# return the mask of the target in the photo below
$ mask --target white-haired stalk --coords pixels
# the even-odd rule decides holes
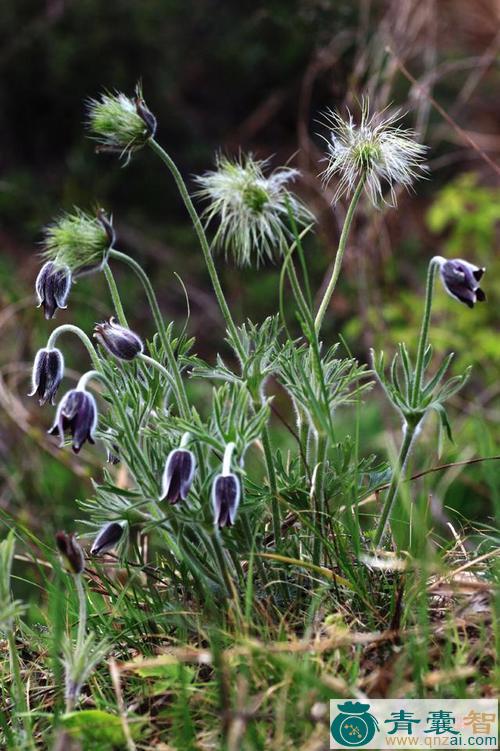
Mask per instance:
[[[76,649],[78,654],[80,654],[85,640],[87,617],[87,600],[82,578],[82,574],[76,574],[74,577],[75,584],[78,596],[79,608],[79,619],[77,635]]]
[[[154,368],[160,372],[163,375],[170,385],[170,386],[175,392],[176,384],[174,379],[171,374],[163,365],[153,358],[144,354],[145,353],[140,353],[137,357],[137,359]]]
[[[47,343],[47,349],[54,349],[57,339],[64,333],[68,332],[77,336],[82,342],[86,348],[90,357],[93,366],[96,370],[100,370],[101,364],[95,349],[91,341],[82,329],[72,324],[63,324],[54,329],[49,336]]]
[[[190,409],[184,385],[172,347],[166,333],[166,329],[165,325],[154,290],[148,277],[140,265],[131,257],[123,253],[112,248],[109,252],[109,257],[124,263],[129,266],[139,279],[144,289],[153,316],[160,340],[165,352],[175,383],[175,393],[179,408],[182,417],[187,418],[190,416]]]
[[[138,442],[124,406],[122,400],[113,385],[103,373],[97,370],[91,370],[83,374],[80,378],[76,388],[82,390],[88,388],[88,384],[93,380],[99,380],[106,386],[112,399],[113,404],[117,410],[123,427],[128,448],[131,453],[136,459],[140,465],[145,477],[147,478],[149,487],[147,489],[148,494],[156,498],[156,479],[150,467],[143,454]]]
[[[22,678],[14,630],[10,628],[7,634],[7,639],[9,654],[10,668],[12,673],[15,692],[17,715],[21,717],[22,727],[22,731],[25,743],[24,747],[34,751],[35,747],[33,740],[31,721],[30,717],[28,704],[25,693],[26,685]]]
[[[320,332],[324,317],[329,305],[340,274],[343,259],[355,211],[362,193],[366,180],[366,176],[362,175],[355,190],[348,209],[342,230],[331,276],[321,302],[318,309],[314,324],[316,335]]]
[[[328,441],[327,436],[322,432],[316,434],[316,461],[315,470],[313,474],[314,480],[313,484],[315,505],[315,530],[313,548],[313,563],[320,566],[323,546],[323,538],[325,533],[324,524],[325,509],[324,496],[324,491],[325,469],[327,455]]]
[[[411,453],[415,441],[419,433],[423,417],[416,424],[410,425],[405,421],[403,424],[403,429],[404,435],[396,465],[393,470],[391,481],[383,504],[382,511],[374,536],[374,544],[377,549],[380,546],[385,534],[386,530],[393,507],[396,500],[401,481],[404,475]]]
[[[185,431],[187,432],[184,432],[181,438],[180,444],[179,446],[181,449],[186,448],[191,438],[191,434],[189,431]]]
[[[130,453],[136,457],[148,481],[148,486],[140,488],[146,495],[152,499],[157,496],[157,479],[153,474],[142,452],[123,404],[119,396],[113,388],[111,383],[106,376],[98,371],[94,370],[86,372],[80,379],[77,388],[86,388],[89,382],[94,379],[99,380],[106,386],[118,411],[122,425],[124,429],[127,446]],[[165,539],[168,551],[174,552],[179,561],[182,557],[179,548],[174,538],[163,525],[160,525],[160,529]],[[159,522],[163,519],[163,514],[155,502],[151,500],[149,504],[152,516]],[[143,485],[138,481],[139,486]]]
[[[237,329],[226,301],[219,279],[202,222],[191,199],[190,195],[183,178],[175,163],[166,151],[153,138],[148,141],[148,144],[170,170],[190,217],[199,240],[205,262],[218,303],[229,331],[234,342],[238,357],[244,363],[245,353],[240,341]]]
[[[430,322],[435,276],[441,261],[440,256],[434,256],[429,263],[427,275],[425,305],[420,334],[415,371],[415,375],[411,398],[411,406],[417,407],[419,400],[424,367],[425,352],[427,347],[428,335]]]
[[[103,265],[103,270],[111,296],[114,308],[120,325],[128,329],[129,327],[127,320],[121,300],[118,288],[113,274],[107,260]]]

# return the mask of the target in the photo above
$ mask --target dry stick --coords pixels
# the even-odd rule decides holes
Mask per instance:
[[[404,64],[388,45],[385,50],[392,55],[398,68],[407,79],[421,94],[429,100],[432,105],[449,125],[455,130],[462,140],[466,141],[497,174],[500,175],[500,166],[496,164],[462,128],[454,121],[437,101],[417,80],[408,70]]]

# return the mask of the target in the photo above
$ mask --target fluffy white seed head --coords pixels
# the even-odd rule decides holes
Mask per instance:
[[[417,142],[416,132],[398,126],[401,116],[399,110],[391,115],[385,112],[370,114],[368,103],[366,99],[362,102],[360,123],[355,123],[353,116],[349,111],[347,119],[329,109],[324,116],[329,132],[326,138],[327,146],[326,167],[322,174],[325,184],[330,183],[334,178],[338,178],[338,185],[334,197],[335,201],[344,195],[352,193],[364,175],[365,181],[365,189],[373,205],[377,207],[384,203],[395,206],[396,202],[396,186],[400,185],[409,189],[415,179],[421,176],[426,169],[421,162],[428,147]]]
[[[285,167],[278,169],[266,176],[267,161],[255,160],[251,154],[231,160],[223,156],[217,156],[216,169],[195,178],[199,188],[196,194],[208,203],[203,215],[207,224],[218,220],[218,227],[214,240],[214,245],[225,252],[226,257],[231,253],[238,265],[250,265],[254,260],[258,266],[265,258],[272,260],[284,252],[291,237],[289,219],[289,209],[293,214],[298,227],[314,221],[312,214],[287,187],[299,174],[297,170]]]

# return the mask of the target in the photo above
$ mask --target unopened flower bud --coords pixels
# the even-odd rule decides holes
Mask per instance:
[[[54,317],[57,309],[66,309],[66,304],[71,285],[72,279],[70,268],[66,265],[61,265],[57,264],[52,261],[47,261],[42,267],[36,279],[35,288],[38,300],[38,307],[43,306],[46,320]]]
[[[186,500],[188,494],[193,480],[196,464],[195,458],[193,453],[186,449],[180,448],[172,451],[168,455],[163,475],[162,484],[162,490],[160,500],[167,499],[170,504],[174,504],[181,500]]]
[[[90,551],[92,555],[101,555],[113,549],[122,538],[124,530],[122,524],[115,522],[111,522],[102,527],[95,539]]]
[[[84,389],[77,389],[69,390],[63,397],[58,406],[54,424],[48,433],[52,435],[59,435],[61,447],[64,442],[64,435],[66,431],[72,436],[72,449],[77,454],[86,440],[91,444],[95,443],[94,434],[97,425],[98,413],[94,396]]]
[[[94,337],[110,354],[119,359],[126,360],[133,360],[137,355],[142,353],[144,348],[142,341],[139,336],[129,329],[120,325],[112,316],[107,322],[96,324],[94,330]]]
[[[56,532],[56,544],[64,563],[70,572],[77,574],[81,574],[85,567],[85,560],[83,551],[74,534],[68,534],[63,531]]]
[[[57,349],[50,349],[46,348],[38,351],[34,362],[32,374],[32,390],[28,396],[32,396],[36,393],[39,399],[40,405],[44,405],[47,401],[54,405],[54,397],[62,380],[64,372],[64,359],[62,353]]]
[[[445,290],[454,298],[465,304],[472,309],[477,301],[482,302],[486,300],[486,296],[483,290],[480,288],[479,283],[485,271],[485,268],[479,267],[467,261],[459,259],[446,260],[438,257],[440,276]]]

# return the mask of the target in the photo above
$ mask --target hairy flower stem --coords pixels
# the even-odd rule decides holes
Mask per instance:
[[[429,263],[426,286],[426,295],[424,313],[422,321],[415,371],[415,376],[413,386],[411,403],[413,407],[417,407],[419,400],[424,368],[425,353],[427,346],[432,304],[435,275],[439,264],[435,257]]]
[[[238,333],[237,329],[224,296],[207,238],[202,223],[191,198],[184,180],[175,163],[169,155],[154,139],[150,139],[148,143],[152,149],[166,165],[170,171],[176,183],[177,187],[189,214],[200,243],[206,265],[218,303],[235,346],[239,358],[243,363],[245,355]]]
[[[189,418],[190,412],[189,403],[180,371],[170,342],[166,333],[165,326],[155,293],[148,277],[140,265],[131,257],[112,248],[109,253],[109,257],[127,264],[134,272],[138,277],[142,284],[145,291],[165,354],[175,382],[175,393],[181,416],[185,418]]]
[[[374,541],[375,547],[379,547],[383,539],[392,509],[396,500],[401,480],[404,474],[416,436],[417,436],[420,422],[411,427],[406,423],[404,435],[398,459],[393,471],[391,482],[386,496],[379,521],[375,532]]]
[[[268,426],[264,425],[262,432],[262,442],[266,463],[269,482],[271,493],[271,501],[273,525],[273,530],[275,541],[275,547],[279,550],[281,538],[281,524],[276,475],[274,465],[270,438]]]
[[[47,342],[47,348],[50,349],[54,348],[57,340],[60,335],[66,332],[72,333],[79,337],[89,353],[93,366],[96,370],[100,370],[101,364],[95,349],[89,337],[78,327],[71,324],[63,324],[52,331]]]
[[[77,388],[85,388],[88,382],[93,379],[100,380],[107,388],[120,417],[121,422],[123,426],[129,449],[136,458],[145,476],[151,485],[150,492],[155,495],[157,491],[157,481],[150,468],[138,444],[131,424],[119,394],[117,394],[111,383],[104,374],[96,370],[92,370],[84,374],[80,379]]]
[[[320,565],[324,531],[324,490],[325,468],[327,453],[328,440],[325,434],[319,433],[317,437],[316,463],[315,483],[314,481],[316,506],[315,521],[316,532],[314,536],[313,555],[313,564]]]
[[[362,176],[356,188],[347,212],[340,238],[333,269],[332,274],[317,312],[314,325],[316,333],[319,334],[325,314],[336,286],[340,274],[343,258],[355,211],[363,190],[366,178]]]
[[[13,677],[13,683],[17,717],[21,716],[22,728],[26,742],[22,747],[34,750],[35,748],[33,740],[31,722],[29,715],[24,686],[21,674],[19,658],[15,641],[14,629],[10,628],[7,637],[11,672]]]
[[[106,260],[102,267],[110,292],[113,303],[119,323],[124,327],[129,328],[126,316],[123,307],[117,285],[110,267],[108,261]]]
[[[79,618],[77,636],[76,648],[78,655],[81,652],[85,639],[87,616],[87,601],[81,574],[74,575],[75,584],[78,596],[79,608]]]

